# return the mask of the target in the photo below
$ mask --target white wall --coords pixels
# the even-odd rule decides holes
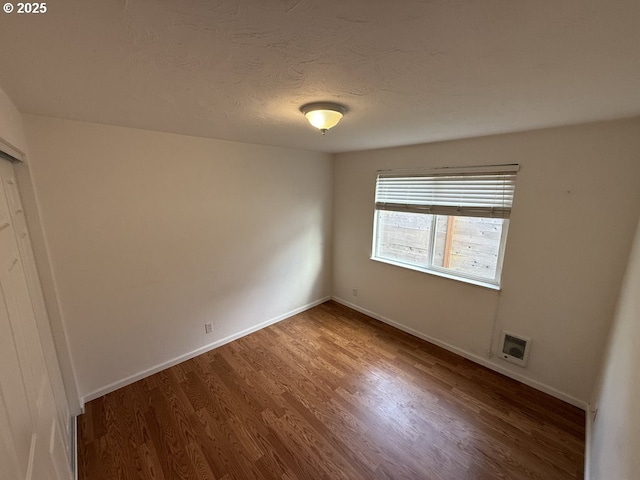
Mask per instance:
[[[330,294],[330,250],[332,195],[332,158],[327,154],[198,138],[25,115],[25,123],[30,147],[33,182],[41,204],[41,213],[81,396],[86,400],[109,391],[182,356],[315,303]],[[205,336],[203,323],[213,321],[214,333]]]
[[[4,91],[0,87],[0,138],[5,144],[22,153],[25,153],[27,149],[26,144],[26,138],[22,121],[21,115],[11,101]]]
[[[407,147],[338,154],[335,161],[334,188],[333,296],[448,347],[580,406],[586,405],[602,358],[604,342],[613,313],[640,206],[640,119],[635,119]],[[499,294],[495,291],[370,260],[376,169],[502,164],[520,163],[503,273],[503,291]],[[491,343],[496,348],[501,328],[533,339],[528,367],[523,368],[486,355]],[[497,314],[497,326],[492,337],[492,323]],[[358,297],[352,296],[352,288],[358,288]]]
[[[589,480],[607,480],[612,479],[631,480],[640,478],[640,423],[638,413],[640,409],[638,403],[640,395],[640,327],[640,226],[639,225],[629,262],[603,365],[601,381],[591,406],[599,408],[591,430],[591,437],[587,443],[590,448],[587,457],[588,462]]]

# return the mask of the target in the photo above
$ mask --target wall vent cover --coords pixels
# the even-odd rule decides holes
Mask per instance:
[[[502,331],[500,344],[501,348],[500,354],[499,354],[502,359],[521,366],[526,366],[528,359],[531,342],[530,338],[526,338],[506,331]]]

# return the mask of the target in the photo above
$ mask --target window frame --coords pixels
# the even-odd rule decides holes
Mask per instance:
[[[406,212],[415,215],[431,215],[430,238],[427,247],[427,259],[426,266],[383,257],[379,256],[379,217],[381,212],[387,210],[374,204],[374,213],[372,245],[370,259],[375,261],[455,280],[497,290],[501,289],[502,270],[510,221],[510,214],[503,218],[502,226],[498,248],[495,276],[491,279],[434,265],[434,258],[437,230],[438,217],[442,216],[451,218],[456,216],[443,213],[418,212],[412,211]],[[505,165],[501,166],[473,167],[469,168],[446,168],[421,171],[410,170],[409,174],[426,176],[437,175],[461,175],[477,173],[481,175],[487,173],[494,172],[502,167],[507,171],[516,173],[519,169],[519,165]],[[378,172],[378,179],[381,172],[403,174],[402,170],[386,170]],[[477,215],[476,218],[492,218],[488,216]],[[376,195],[378,190],[378,185],[376,181]],[[467,216],[461,215],[464,219]]]

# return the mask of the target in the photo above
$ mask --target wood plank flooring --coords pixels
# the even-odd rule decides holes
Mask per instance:
[[[79,480],[144,479],[174,480],[325,479],[424,479],[445,480],[522,479],[558,480],[583,478],[584,412],[576,408],[338,304],[331,301],[86,404],[86,413],[79,418]]]

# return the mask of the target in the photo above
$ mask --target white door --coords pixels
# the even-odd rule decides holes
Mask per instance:
[[[31,261],[24,253],[25,246],[30,247],[24,216],[12,164],[8,161],[0,158],[0,371],[0,480],[68,480],[72,478],[68,460],[64,435],[67,426],[61,425],[55,400],[28,285],[23,260]]]

